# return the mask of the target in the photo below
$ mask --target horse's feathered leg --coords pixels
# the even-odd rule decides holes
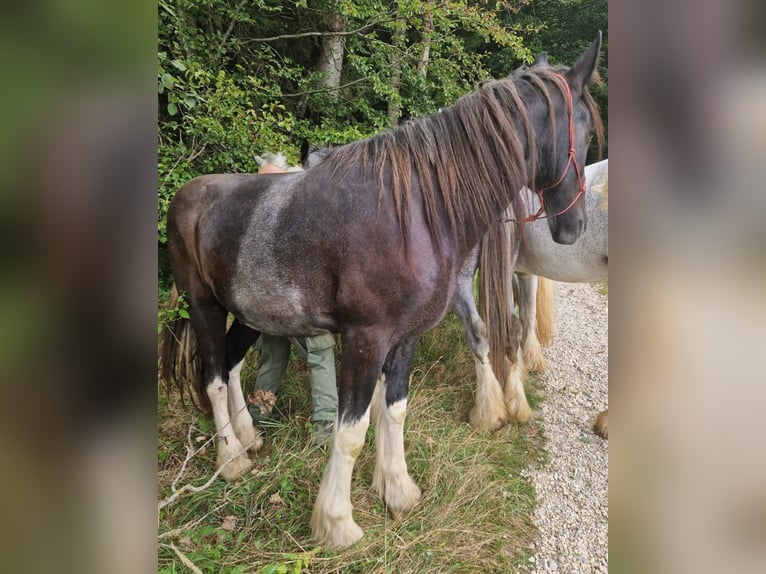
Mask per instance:
[[[370,405],[376,382],[388,350],[384,342],[388,337],[370,330],[350,330],[342,333],[338,418],[335,427],[333,446],[312,513],[311,526],[313,536],[318,543],[337,548],[347,547],[361,538],[364,531],[353,521],[350,495],[351,481],[354,464],[364,444],[364,439],[370,420]]]
[[[246,353],[258,338],[259,332],[244,325],[235,319],[226,335],[225,367],[228,373],[228,406],[231,423],[237,437],[242,445],[254,453],[261,448],[263,441],[259,432],[254,428],[252,418],[247,408],[243,392],[240,375]]]
[[[474,430],[487,431],[495,430],[500,427],[507,421],[506,410],[504,403],[502,388],[495,375],[489,359],[489,345],[486,326],[478,314],[473,293],[473,273],[475,269],[475,259],[466,263],[458,279],[458,287],[454,309],[463,324],[469,346],[474,356],[476,372],[476,404],[469,413],[469,421]]]
[[[191,295],[190,310],[191,322],[198,341],[197,351],[201,358],[203,387],[211,402],[217,437],[217,468],[226,465],[221,474],[228,480],[234,480],[246,472],[252,465],[231,423],[229,412],[229,402],[228,373],[224,369],[226,310],[215,302],[208,300],[200,300]]]
[[[524,366],[529,370],[546,371],[546,364],[537,335],[537,294],[538,282],[545,280],[534,275],[523,273],[517,273],[519,291],[518,295],[519,315],[522,325],[522,350]]]
[[[379,381],[373,400],[373,410],[376,428],[376,462],[373,477],[372,486],[385,501],[393,518],[398,519],[410,511],[420,498],[421,491],[409,474],[405,458],[403,427],[406,412],[409,377],[417,338],[405,340],[390,351],[383,368],[383,375]]]
[[[511,315],[511,331],[509,339],[509,346],[506,353],[507,374],[504,389],[505,404],[509,420],[515,422],[526,422],[532,418],[532,411],[527,400],[523,383],[525,372],[520,357],[521,323],[517,316]]]

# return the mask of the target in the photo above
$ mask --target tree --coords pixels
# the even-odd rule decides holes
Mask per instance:
[[[257,171],[256,156],[266,151],[281,151],[296,163],[301,142],[340,144],[367,137],[408,117],[431,114],[471,90],[482,79],[507,75],[542,50],[548,51],[552,62],[571,63],[592,39],[597,28],[606,29],[606,0],[519,0],[503,2],[480,0],[398,0],[394,3],[377,0],[287,0],[256,0],[233,3],[228,0],[159,0],[158,49],[159,151],[159,221],[161,275],[167,278],[168,268],[164,250],[166,209],[173,194],[182,183],[201,173]],[[602,58],[602,75],[606,77],[606,57]],[[606,90],[599,98],[606,111]]]

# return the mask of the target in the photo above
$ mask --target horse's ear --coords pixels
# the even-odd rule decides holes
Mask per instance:
[[[300,151],[300,163],[305,167],[310,151],[310,145],[307,139],[304,139],[301,144]]]
[[[538,54],[535,59],[531,66],[532,68],[540,66],[549,66],[547,58],[547,52],[543,52]]]
[[[573,97],[577,98],[581,94],[583,89],[591,83],[595,79],[602,38],[602,33],[599,31],[596,38],[589,48],[584,52],[576,64],[568,71],[567,76],[568,81],[573,93]]]

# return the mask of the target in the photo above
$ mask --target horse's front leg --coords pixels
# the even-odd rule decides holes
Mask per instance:
[[[405,341],[394,347],[389,353],[383,368],[383,374],[376,387],[372,403],[372,412],[376,427],[376,461],[372,483],[373,487],[384,500],[393,518],[398,519],[410,511],[421,497],[421,491],[409,474],[405,458],[403,425],[406,413],[409,378],[417,337]]]
[[[524,367],[529,370],[546,371],[546,364],[537,335],[537,298],[538,276],[524,273],[516,273],[519,287],[519,315],[522,325],[522,351]]]
[[[342,344],[339,389],[338,417],[335,426],[333,446],[314,506],[311,521],[312,534],[317,542],[335,548],[346,548],[362,537],[364,531],[353,521],[350,495],[352,475],[355,461],[362,449],[370,418],[370,405],[376,382],[388,350],[383,342],[388,338],[372,330],[356,330],[342,333]]]
[[[476,403],[469,413],[469,421],[474,430],[487,431],[492,431],[502,426],[507,420],[506,408],[504,404],[503,391],[492,368],[489,358],[489,344],[486,326],[480,317],[478,313],[473,295],[472,284],[473,271],[476,265],[466,264],[458,281],[458,289],[454,309],[463,324],[467,340],[474,357],[476,373]]]

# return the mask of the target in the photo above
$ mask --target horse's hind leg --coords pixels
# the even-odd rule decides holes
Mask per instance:
[[[388,350],[384,342],[388,337],[370,330],[342,332],[341,363],[339,382],[339,408],[334,434],[334,442],[314,507],[311,520],[312,533],[317,542],[336,548],[344,548],[362,538],[363,530],[353,521],[350,495],[352,474],[355,461],[361,451],[370,419],[370,404],[376,382]]]
[[[489,344],[486,326],[480,317],[477,311],[472,289],[473,266],[468,265],[465,271],[461,272],[458,284],[458,290],[454,310],[463,324],[469,346],[473,354],[476,372],[476,403],[469,413],[469,422],[474,430],[485,431],[492,431],[502,426],[507,420],[502,388],[495,375],[489,359]],[[466,271],[469,266],[471,271]]]
[[[514,422],[526,422],[532,418],[532,411],[527,400],[522,379],[524,370],[521,363],[520,356],[521,322],[516,316],[511,315],[511,344],[506,357],[508,374],[505,382],[504,393],[505,406],[510,420]]]
[[[546,371],[546,364],[537,335],[537,320],[536,313],[538,276],[523,273],[517,273],[519,288],[519,314],[522,325],[522,353],[524,366],[529,370]]]
[[[415,345],[418,339],[410,339],[399,344],[390,351],[383,368],[383,375],[379,381],[374,394],[372,410],[376,429],[376,462],[373,477],[372,486],[385,501],[393,518],[398,519],[412,509],[420,498],[421,491],[409,474],[405,458],[403,426],[406,412],[409,377]]]
[[[203,387],[211,402],[216,430],[217,446],[217,457],[216,468],[224,467],[221,473],[227,480],[234,480],[246,472],[252,465],[231,423],[229,412],[228,372],[224,370],[226,319],[227,313],[225,309],[209,298],[202,301],[192,293],[190,303],[190,314],[193,327],[198,340],[197,351],[202,361],[202,381]]]
[[[226,336],[225,366],[228,373],[228,408],[232,426],[237,437],[242,445],[254,453],[261,448],[263,441],[259,431],[254,428],[253,421],[246,404],[243,392],[240,376],[246,353],[258,338],[259,332],[244,325],[235,319]]]

